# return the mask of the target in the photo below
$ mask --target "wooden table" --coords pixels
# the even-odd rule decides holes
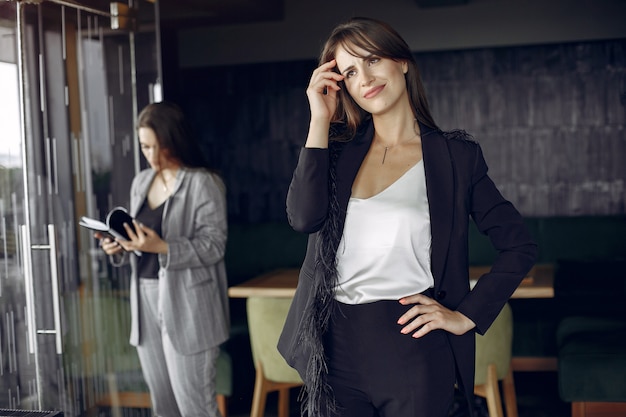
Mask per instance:
[[[251,279],[243,283],[229,288],[228,293],[231,298],[264,297],[291,298],[294,296],[298,280],[299,269],[280,269],[272,271]],[[545,299],[554,297],[554,266],[549,264],[534,266],[527,276],[513,293],[512,298],[528,298]],[[511,364],[513,371],[557,371],[557,357],[513,357]],[[475,283],[481,275],[490,270],[489,266],[470,267],[469,273],[471,282]]]
[[[228,295],[232,298],[263,297],[289,298],[294,296],[298,280],[299,269],[294,268],[292,269],[280,269],[272,271],[251,279],[241,284],[229,288]],[[554,270],[552,265],[536,265],[529,273],[512,295],[512,298],[554,298],[554,293],[553,281],[554,275]],[[470,267],[470,280],[475,282],[481,275],[489,270],[488,266]]]
[[[280,269],[274,270],[251,279],[238,285],[228,288],[228,295],[232,298],[263,297],[286,298],[291,298],[294,296],[298,280],[299,270],[298,268]]]
[[[533,267],[512,295],[511,298],[554,298],[554,265],[550,264],[541,264]],[[490,266],[475,266],[470,268],[470,282],[475,283],[481,275],[489,271]]]

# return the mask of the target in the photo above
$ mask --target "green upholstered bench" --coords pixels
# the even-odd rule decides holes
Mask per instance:
[[[559,391],[562,401],[572,402],[572,417],[578,417],[600,415],[626,415],[626,318],[616,319],[597,317],[573,316],[564,319],[559,325],[557,334]]]
[[[513,358],[512,363],[513,371],[557,371],[557,354],[556,333],[559,324],[564,318],[575,315],[599,314],[605,316],[625,314],[626,308],[619,296],[625,292],[624,275],[620,276],[609,272],[620,268],[619,264],[625,262],[626,232],[626,216],[579,216],[526,218],[525,222],[538,245],[539,255],[537,264],[553,264],[555,269],[555,299],[511,299],[510,304],[514,314]],[[470,265],[490,265],[497,256],[489,241],[472,224],[469,237]],[[591,298],[589,290],[596,294]]]
[[[559,391],[562,400],[572,403],[572,417],[613,416],[626,416],[626,303],[626,259],[588,260],[575,260],[561,261],[559,271],[555,279],[556,306],[560,317],[555,339],[558,353],[558,369]]]

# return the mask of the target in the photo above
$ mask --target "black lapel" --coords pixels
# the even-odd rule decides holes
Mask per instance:
[[[431,248],[432,252],[431,259],[431,268],[435,279],[436,289],[438,289],[442,279],[445,266],[454,218],[454,188],[455,188],[453,171],[454,169],[446,139],[437,131],[430,130],[424,126],[420,126],[422,133],[422,149],[431,222],[431,231],[432,237]]]

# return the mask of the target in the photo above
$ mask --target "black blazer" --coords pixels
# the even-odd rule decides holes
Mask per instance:
[[[487,174],[487,168],[480,146],[465,135],[446,134],[420,125],[423,157],[431,222],[431,266],[434,278],[434,292],[436,300],[450,309],[460,311],[476,323],[476,332],[483,334],[488,328],[536,260],[537,248],[525,226],[522,217],[512,204],[503,197]],[[287,211],[289,222],[295,230],[310,233],[306,255],[300,274],[298,287],[278,345],[279,350],[289,364],[298,370],[304,381],[309,353],[298,336],[301,319],[313,296],[312,285],[316,261],[315,242],[328,213],[329,150],[303,148],[287,195]],[[362,133],[346,144],[337,161],[336,179],[337,193],[340,210],[340,229],[342,229],[353,182],[373,139],[374,130],[371,120]],[[484,274],[471,292],[469,287],[468,230],[470,217],[474,220],[479,230],[487,236],[499,253],[489,272]],[[474,390],[475,333],[469,332],[462,336],[448,335],[460,378],[459,382],[468,395]]]

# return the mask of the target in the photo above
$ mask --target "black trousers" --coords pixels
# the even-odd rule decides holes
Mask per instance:
[[[433,331],[419,339],[400,333],[401,327],[396,320],[410,308],[394,300],[355,305],[348,305],[334,301],[332,319],[324,340],[329,366],[328,381],[333,390],[338,407],[338,415],[342,417],[447,417],[454,396],[455,374],[454,358],[445,332],[441,330]]]

